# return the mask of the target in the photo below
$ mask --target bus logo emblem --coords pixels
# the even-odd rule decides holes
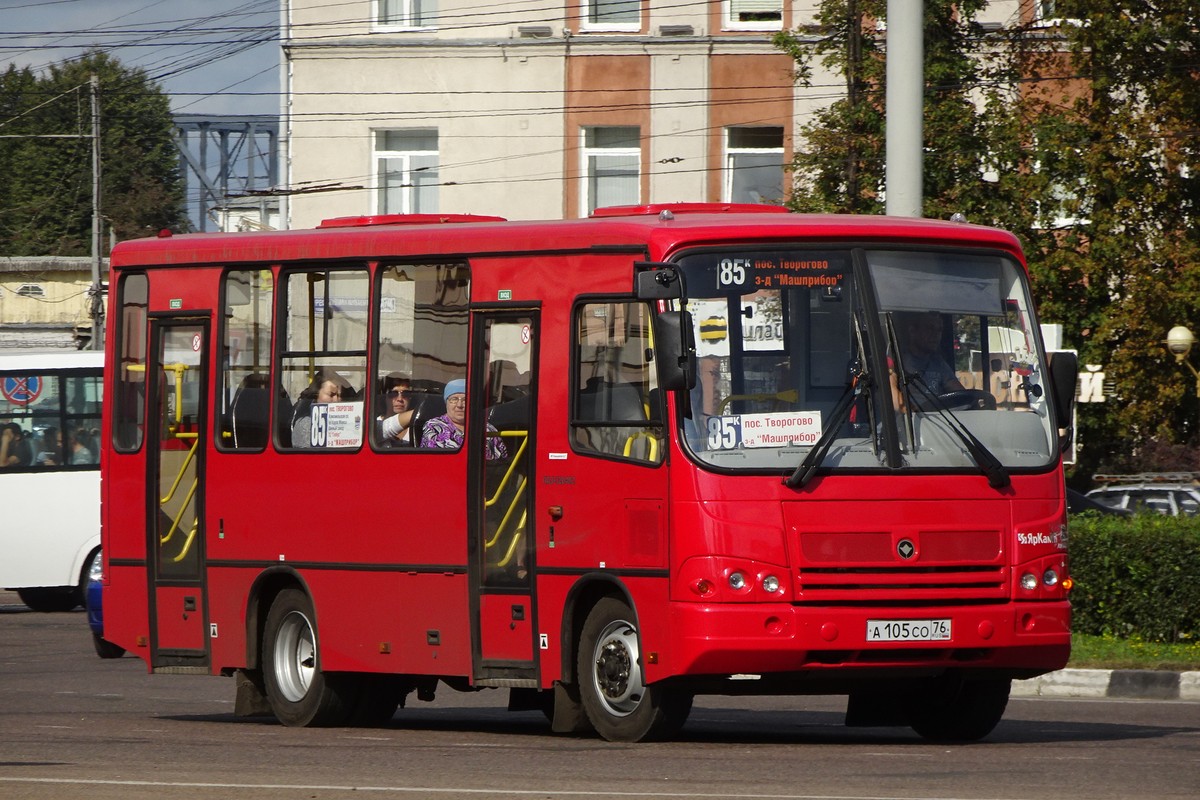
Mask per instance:
[[[906,560],[910,559],[915,555],[916,549],[914,543],[909,539],[906,538],[899,541],[896,549],[898,554],[901,558]]]

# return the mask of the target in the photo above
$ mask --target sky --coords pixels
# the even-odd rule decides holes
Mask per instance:
[[[11,64],[39,71],[93,48],[105,49],[128,67],[140,67],[170,95],[172,112],[191,114],[278,114],[280,106],[279,49],[277,40],[280,0],[0,0],[0,70]]]

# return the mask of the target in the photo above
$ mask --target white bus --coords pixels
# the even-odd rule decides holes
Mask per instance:
[[[99,558],[100,532],[98,433],[101,417],[103,353],[88,351],[0,352],[0,587],[16,590],[22,601],[35,611],[67,611],[81,604],[92,559]]]

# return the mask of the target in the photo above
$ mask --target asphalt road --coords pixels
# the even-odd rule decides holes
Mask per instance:
[[[288,729],[268,719],[235,718],[232,713],[234,681],[218,677],[149,675],[138,659],[101,660],[94,655],[83,613],[41,614],[26,611],[11,593],[0,592],[0,799],[9,800],[162,798],[168,800],[382,798],[658,798],[662,799],[735,798],[862,800],[869,798],[922,798],[978,800],[1128,800],[1132,798],[1196,798],[1200,793],[1200,702],[1146,700],[1014,698],[1004,720],[986,741],[966,746],[929,745],[906,729],[849,729],[842,726],[843,698],[701,698],[678,741],[626,746],[594,739],[551,735],[540,713],[507,713],[502,690],[463,694],[442,688],[434,704],[411,700],[385,727],[365,729]]]

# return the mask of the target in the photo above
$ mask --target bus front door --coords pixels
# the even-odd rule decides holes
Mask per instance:
[[[207,323],[193,319],[163,318],[151,319],[151,384],[157,388],[154,399],[147,482],[147,507],[151,592],[151,667],[156,671],[176,672],[186,670],[206,671],[209,662],[205,596],[203,592],[204,540],[202,527],[204,416]]]
[[[477,685],[536,686],[537,675],[534,657],[536,622],[531,595],[533,560],[533,521],[528,511],[532,507],[535,404],[536,394],[537,312],[526,310],[477,311],[473,322],[472,369],[467,418],[469,447],[470,547],[474,677]]]

